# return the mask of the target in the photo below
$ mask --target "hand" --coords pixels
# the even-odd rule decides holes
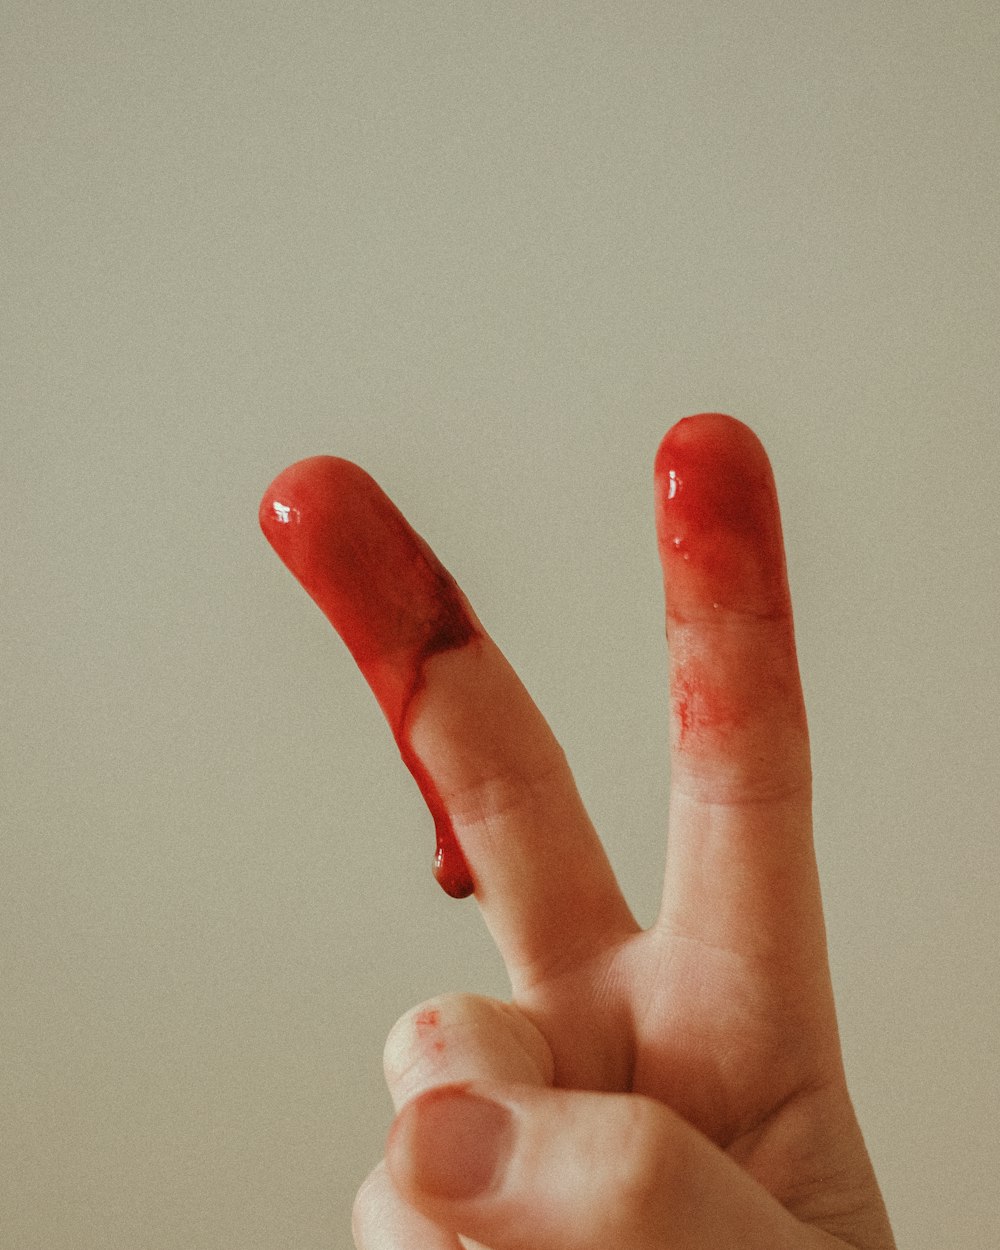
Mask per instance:
[[[450,581],[400,596],[388,615],[371,580],[357,575],[334,609],[303,573],[310,560],[282,553],[341,630],[372,683],[417,777],[468,863],[478,902],[511,976],[511,1005],[458,996],[409,1014],[390,1037],[387,1073],[399,1111],[385,1161],[363,1187],[356,1209],[356,1236],[363,1249],[457,1250],[459,1233],[500,1250],[670,1250],[892,1249],[892,1234],[848,1095],[840,1055],[811,832],[810,766],[775,490],[766,454],[751,430],[727,416],[708,414],[680,422],[664,438],[655,462],[656,514],[667,607],[671,719],[670,832],[662,909],[649,931],[636,926],[550,730],[508,664],[467,608],[471,630],[423,630],[429,604],[452,594]],[[340,553],[328,566],[341,587],[361,548],[347,520],[364,514],[364,551],[385,551],[385,564],[398,561],[399,531],[365,510],[338,504]],[[303,535],[309,530],[308,498],[276,503],[280,477],[264,505],[298,511]],[[403,621],[400,644],[388,646],[382,620]],[[378,488],[345,478],[344,497]],[[432,635],[446,644],[417,646]]]

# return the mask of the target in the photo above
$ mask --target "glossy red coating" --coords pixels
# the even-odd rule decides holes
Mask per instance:
[[[430,657],[466,645],[479,634],[456,583],[374,480],[356,464],[331,456],[318,456],[292,464],[277,477],[265,493],[260,508],[260,526],[275,551],[332,623],[355,659],[386,716],[403,759],[417,783],[435,822],[437,845],[433,871],[440,885],[455,898],[473,893],[474,883],[444,804],[426,768],[413,751],[408,732]]]
[[[777,494],[770,462],[759,439],[748,426],[724,414],[708,413],[683,419],[667,432],[657,452],[654,475],[657,531],[665,587],[668,642],[671,654],[671,694],[675,746],[703,750],[708,742],[728,741],[775,699],[777,690],[760,684],[757,672],[793,671],[794,664],[774,665],[775,655],[794,656],[792,621]],[[794,696],[790,687],[781,698],[786,710]]]
[[[656,456],[654,475],[658,543],[665,574],[668,615],[681,620],[720,610],[731,610],[761,617],[790,616],[791,607],[785,568],[777,494],[769,460],[759,439],[748,426],[725,414],[711,413],[685,418],[670,429],[662,441]]]

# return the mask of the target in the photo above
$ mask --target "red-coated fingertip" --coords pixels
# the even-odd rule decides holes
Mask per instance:
[[[789,611],[777,497],[770,463],[761,442],[749,426],[723,413],[706,413],[681,420],[666,433],[656,453],[654,472],[657,532],[670,612],[675,615],[695,615],[724,608],[766,615]]]
[[[331,622],[351,652],[386,715],[403,759],[415,778],[434,818],[441,869],[434,873],[444,889],[455,898],[473,893],[473,881],[434,781],[414,752],[409,738],[412,713],[423,686],[427,661],[438,653],[462,647],[479,635],[457,584],[375,481],[355,463],[332,456],[317,456],[294,463],[277,476],[265,492],[259,510],[261,528],[278,555]]]
[[[665,490],[671,499],[675,497],[680,484],[676,479],[682,467],[691,470],[696,464],[726,466],[741,463],[749,470],[763,466],[770,475],[770,467],[767,455],[757,435],[747,424],[727,414],[710,412],[686,417],[675,423],[664,435],[657,450],[654,465],[654,475],[658,488]]]
[[[258,513],[261,529],[282,556],[303,520],[314,527],[322,519],[329,519],[350,495],[380,492],[379,487],[366,472],[353,462],[329,455],[318,455],[292,463],[275,477],[263,495]]]

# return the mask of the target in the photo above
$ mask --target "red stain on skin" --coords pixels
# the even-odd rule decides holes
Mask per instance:
[[[742,711],[719,685],[709,681],[702,666],[692,661],[677,665],[674,672],[672,702],[678,741],[682,745],[693,735],[707,727],[721,733],[740,725]]]
[[[474,892],[474,882],[446,809],[430,775],[412,748],[409,731],[424,681],[426,663],[436,654],[466,646],[481,635],[454,580],[373,479],[354,463],[330,456],[319,456],[290,465],[270,485],[260,505],[260,527],[278,555],[334,626],[365,676],[388,721],[403,760],[416,781],[434,820],[436,834],[435,877],[447,894],[460,899]]]
[[[675,743],[681,747],[702,741],[706,732],[725,737],[740,727],[754,708],[774,699],[774,692],[759,685],[757,671],[771,671],[773,665],[752,663],[752,654],[774,653],[775,647],[793,653],[791,610],[776,489],[770,463],[758,438],[746,425],[724,414],[708,413],[684,419],[669,430],[658,448],[654,472],[657,533],[665,584]],[[742,658],[737,664],[725,659],[737,655]]]
[[[414,1023],[418,1036],[437,1054],[443,1054],[445,1050],[445,1041],[438,1033],[440,1022],[440,1012],[436,1009],[426,1009],[417,1013],[414,1019]]]
[[[667,611],[680,620],[714,611],[727,610],[763,617],[788,616],[791,608],[785,570],[777,496],[772,470],[763,446],[749,427],[731,417],[712,413],[687,418],[677,423],[662,440],[655,460],[654,479],[658,541],[667,579]]]

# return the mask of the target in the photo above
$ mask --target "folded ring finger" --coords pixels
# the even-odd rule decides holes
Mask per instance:
[[[434,998],[407,1012],[393,1027],[385,1044],[384,1065],[387,1084],[397,1112],[405,1103],[434,1086],[484,1080],[499,1080],[532,1085],[551,1084],[553,1067],[552,1056],[540,1033],[511,1005],[474,995],[452,994]],[[458,1250],[470,1245],[435,1225],[399,1197],[383,1165],[379,1163],[360,1188],[353,1212],[354,1237],[360,1250]]]
[[[527,1018],[512,1005],[489,998],[466,994],[448,994],[431,999],[406,1013],[391,1029],[384,1051],[384,1068],[388,1089],[397,1112],[406,1102],[433,1087],[479,1080],[496,1080],[541,1086],[553,1083],[554,1061],[547,1042]]]

